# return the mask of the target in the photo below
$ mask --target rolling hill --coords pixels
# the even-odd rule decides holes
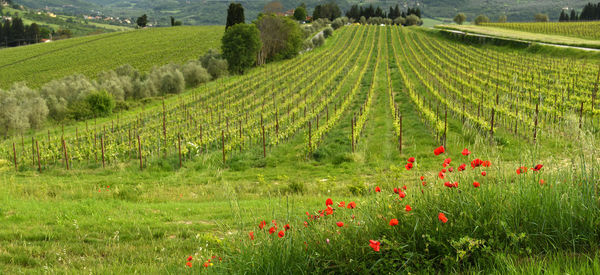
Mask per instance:
[[[185,26],[174,28],[157,28],[104,34],[33,45],[0,50],[0,88],[8,88],[15,82],[25,81],[28,86],[37,87],[54,79],[74,74],[83,74],[94,78],[99,72],[113,69],[124,64],[129,64],[137,69],[145,71],[153,66],[165,64],[172,62],[178,63],[197,58],[207,50],[211,48],[219,48],[221,38],[224,28],[220,26]]]
[[[19,0],[15,2],[34,8],[43,8],[47,7],[58,12],[73,13],[89,13],[93,11],[99,11],[112,16],[135,17],[147,12],[152,22],[166,26],[170,17],[173,16],[189,25],[206,24],[223,24],[225,20],[228,1],[189,0],[40,0]],[[398,4],[402,6],[421,6],[425,16],[435,18],[451,18],[458,12],[465,12],[471,19],[480,14],[487,14],[492,20],[505,13],[510,21],[533,21],[533,15],[538,12],[547,13],[551,19],[557,19],[561,9],[565,7],[573,7],[580,10],[590,0],[541,0],[537,1],[533,0],[426,0],[418,1],[410,0],[394,1],[372,0],[336,0],[342,10],[348,10],[352,4],[367,5],[371,4],[386,7]],[[240,1],[246,9],[246,20],[253,20],[269,1],[262,0],[258,1]],[[292,9],[304,2],[308,7],[310,13],[315,6],[324,2],[315,0],[282,0],[284,10]]]

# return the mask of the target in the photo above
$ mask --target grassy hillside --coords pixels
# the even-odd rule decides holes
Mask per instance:
[[[416,28],[368,26],[351,26],[336,30],[323,46],[296,58],[250,70],[246,75],[226,77],[166,100],[166,105],[155,104],[96,121],[50,130],[33,136],[40,144],[43,167],[39,174],[29,137],[2,142],[0,166],[0,269],[9,273],[49,273],[174,274],[203,273],[208,259],[208,272],[278,274],[315,273],[433,273],[536,274],[543,273],[598,274],[600,270],[598,183],[598,144],[594,112],[587,104],[597,71],[585,65],[587,60],[542,56],[502,47],[469,46]],[[328,197],[334,201],[332,214],[311,220],[306,214],[318,216]],[[556,83],[569,83],[576,78],[577,85],[567,95],[556,93]],[[62,158],[61,138],[65,140],[72,170],[66,170]],[[280,237],[267,231],[277,223],[281,231],[287,222],[292,226]],[[516,174],[515,169],[543,164],[541,171]],[[20,162],[16,173],[10,159],[14,145]],[[579,102],[587,103],[579,132]],[[381,241],[381,251],[369,248],[369,239]],[[338,206],[339,201],[356,202],[355,210]],[[437,157],[432,151],[443,143],[447,151]],[[406,168],[408,157],[416,157],[413,169]],[[145,167],[140,171],[137,154],[140,150]],[[474,159],[490,160],[489,164],[473,165]],[[106,169],[101,166],[102,152],[106,152]],[[404,198],[392,192],[393,188],[401,188]],[[401,221],[393,227],[388,222],[394,217]],[[268,226],[262,230],[257,226],[264,219]],[[447,220],[442,222],[437,213],[445,213]],[[133,137],[142,136],[140,146]],[[460,153],[468,147],[470,155]]]
[[[185,27],[172,28],[156,28],[104,34],[21,47],[0,50],[0,88],[10,87],[14,82],[25,81],[29,86],[36,87],[55,79],[74,74],[83,74],[94,78],[99,72],[112,69],[124,64],[129,64],[138,69],[145,71],[156,65],[160,65],[172,62],[178,63],[197,58],[207,50],[211,48],[220,48],[220,42],[224,27],[217,26]]]
[[[170,16],[174,16],[179,20],[183,20],[184,24],[224,24],[226,17],[227,3],[219,1],[149,0],[45,0],[41,1],[33,0],[17,0],[17,2],[29,5],[42,7],[46,5],[61,11],[80,10],[89,10],[91,6],[113,16],[130,17],[137,17],[144,13],[148,14],[151,20],[166,25]],[[487,14],[490,18],[495,19],[502,14],[508,15],[509,21],[533,21],[533,15],[538,12],[547,13],[551,19],[557,19],[562,8],[569,6],[580,10],[590,0],[460,0],[425,0],[421,1],[409,0],[394,2],[375,0],[362,1],[352,0],[341,0],[337,2],[343,11],[348,10],[352,4],[369,5],[367,4],[379,5],[386,8],[397,3],[401,5],[416,6],[417,1],[424,11],[424,16],[436,18],[438,17],[451,18],[458,12],[465,12],[471,19],[480,14]],[[261,0],[243,2],[246,12],[246,20],[253,20],[263,9],[264,5],[271,1]],[[310,14],[315,6],[324,2],[315,0],[281,0],[284,10],[296,8],[302,2],[306,3]],[[74,6],[64,6],[66,2],[70,3]]]
[[[457,30],[472,33],[487,35],[511,39],[555,44],[573,46],[595,48],[600,48],[600,40],[595,40],[556,34],[534,33],[530,32],[503,28],[501,23],[489,26],[467,25],[452,25],[439,25],[438,28],[445,29]],[[590,23],[593,27],[598,24]],[[563,23],[555,23],[559,25]]]

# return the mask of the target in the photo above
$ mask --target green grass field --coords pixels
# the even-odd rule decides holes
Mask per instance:
[[[196,59],[210,48],[220,48],[220,40],[224,30],[222,26],[206,26],[186,27],[149,29],[103,34],[14,48],[0,50],[0,88],[6,88],[17,82],[24,82],[31,87],[38,87],[52,80],[75,74],[81,74],[94,78],[99,72],[113,69],[125,64],[129,64],[141,71],[147,71],[154,66],[170,63],[182,63],[186,61]]]
[[[323,46],[293,59],[255,68],[243,76],[231,76],[167,99],[164,105],[157,103],[100,120],[59,127],[0,142],[0,269],[7,273],[142,273],[146,274],[227,273],[435,273],[535,274],[548,273],[593,274],[600,272],[600,202],[598,192],[598,112],[589,105],[598,67],[583,66],[589,60],[548,57],[503,47],[466,45],[418,28],[347,26],[335,31]],[[143,171],[139,166],[137,148],[132,148],[129,129],[142,136]],[[42,173],[30,148],[32,137],[42,145]],[[318,216],[327,198],[333,199],[333,214],[310,220],[305,213]],[[106,143],[107,168],[102,168],[99,146],[95,138],[101,135]],[[68,143],[70,168],[67,172],[59,143],[62,138]],[[543,163],[541,171],[517,175],[515,171],[522,166],[530,168]],[[441,180],[438,176],[447,157],[452,159],[445,169],[454,168]],[[179,167],[178,137],[183,137],[183,163]],[[473,169],[469,163],[476,158],[492,162]],[[340,201],[357,203],[355,210],[338,207]],[[369,245],[369,240],[381,241],[381,251],[375,252]],[[405,186],[406,197],[401,199],[391,190]],[[276,236],[286,223],[292,225],[282,238]],[[445,143],[446,152],[436,157],[434,149]],[[416,157],[413,169],[405,169],[409,157]],[[267,233],[274,220],[279,225],[275,234]],[[18,159],[18,172],[14,172],[13,145]],[[579,103],[585,103],[579,131]],[[261,124],[267,134],[263,153]],[[459,182],[458,188],[445,187],[444,182]],[[561,84],[576,81],[576,87],[567,89]],[[446,214],[448,222],[438,221],[438,213]],[[398,131],[402,137],[402,154],[398,149]],[[399,220],[398,226],[389,226],[391,217]],[[473,153],[468,157],[460,153],[466,147]],[[464,172],[457,171],[461,162],[467,164]],[[267,225],[262,231],[257,225],[264,220]],[[401,131],[397,114],[403,115]],[[142,31],[121,34],[146,35]],[[192,268],[185,266],[190,255]],[[249,240],[249,231],[257,237]]]
[[[489,26],[467,25],[438,25],[437,28],[458,30],[473,33],[494,36],[504,38],[522,40],[534,42],[539,42],[569,46],[595,48],[600,48],[600,41],[592,39],[560,35],[559,33],[554,34],[530,32],[504,28],[499,27],[496,25]]]

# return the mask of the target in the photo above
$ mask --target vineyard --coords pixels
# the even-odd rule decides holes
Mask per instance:
[[[178,94],[109,117],[62,125],[4,138],[0,143],[0,199],[0,268],[9,272],[183,273],[187,272],[246,273],[390,273],[477,272],[492,273],[595,273],[600,265],[598,245],[600,218],[598,200],[598,149],[600,64],[595,60],[528,53],[520,49],[466,44],[417,27],[346,25],[335,32],[323,45],[292,59],[256,67],[245,74],[223,77]]]
[[[0,53],[0,88],[8,88],[16,82],[25,82],[29,87],[36,88],[50,81],[74,74],[82,74],[88,77],[95,78],[99,72],[114,69],[124,64],[128,64],[141,71],[149,71],[152,67],[172,63],[180,64],[189,60],[196,59],[211,48],[219,48],[223,29],[219,26],[201,26],[203,27],[158,28],[132,32],[117,32],[70,39],[22,47],[3,49]]]
[[[559,35],[594,40],[600,40],[600,22],[539,22],[535,23],[488,23],[482,24],[485,26],[501,28],[534,33],[538,33],[554,35]]]
[[[38,170],[60,165],[67,169],[92,165],[103,166],[136,161],[143,170],[148,160],[176,156],[181,167],[183,162],[201,155],[219,152],[221,163],[226,166],[228,157],[244,151],[261,151],[264,158],[268,149],[286,141],[299,134],[304,136],[303,158],[310,158],[331,130],[342,121],[351,121],[350,150],[354,151],[371,111],[377,88],[383,84],[373,78],[381,71],[387,71],[390,106],[390,117],[394,118],[395,133],[398,137],[398,150],[402,148],[402,114],[396,105],[402,93],[409,98],[440,144],[446,143],[449,120],[455,119],[497,143],[504,143],[506,135],[535,144],[542,135],[548,138],[569,128],[597,129],[599,112],[597,98],[600,66],[579,61],[525,56],[514,53],[493,52],[433,38],[420,32],[398,28],[370,28],[348,28],[335,40],[340,46],[330,48],[324,53],[304,55],[300,58],[261,68],[241,77],[211,83],[148,110],[121,114],[105,123],[90,121],[67,130],[57,128],[31,136],[16,137],[2,146],[1,157],[13,161],[13,166]],[[393,87],[391,75],[400,75],[404,87]],[[319,65],[307,70],[307,64],[314,64],[319,59]],[[391,70],[389,63],[400,70]],[[269,79],[263,83],[257,79]],[[381,49],[384,44],[390,49]]]

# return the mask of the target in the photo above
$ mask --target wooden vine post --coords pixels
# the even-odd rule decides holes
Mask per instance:
[[[41,173],[42,169],[41,171],[41,163],[39,149],[39,145],[37,140],[36,139],[35,143],[37,155],[38,167],[39,172]]]
[[[354,116],[351,120],[351,144],[352,152],[356,151],[355,150],[354,135]]]
[[[536,103],[535,115],[534,122],[534,127],[533,140],[535,144],[537,141],[537,130],[538,124],[539,106],[539,98],[538,96],[538,101]]]
[[[178,134],[178,145],[179,161],[179,166],[180,168],[182,167],[182,163],[181,146],[181,134]]]
[[[265,134],[265,130],[264,125],[261,126],[262,130],[262,141],[263,153],[263,157],[266,158],[266,149]]]
[[[224,130],[222,130],[222,158],[224,166],[226,162],[226,158],[225,143]]]
[[[16,152],[16,146],[14,142],[13,143],[13,153],[14,159],[15,169],[18,173],[18,166]]]
[[[138,145],[138,151],[140,166],[140,170],[143,170],[143,163],[141,147],[141,140],[139,135],[137,135]]]
[[[105,151],[104,144],[104,140],[103,138],[104,134],[102,134],[101,137],[101,147],[102,161],[102,165],[104,169],[105,167],[105,154],[104,149]]]
[[[399,114],[399,132],[398,139],[399,153],[402,154],[402,114]]]
[[[67,171],[68,169],[69,171],[69,166],[68,155],[66,147],[66,142],[63,138],[62,140],[62,143],[64,155],[64,159]]]

